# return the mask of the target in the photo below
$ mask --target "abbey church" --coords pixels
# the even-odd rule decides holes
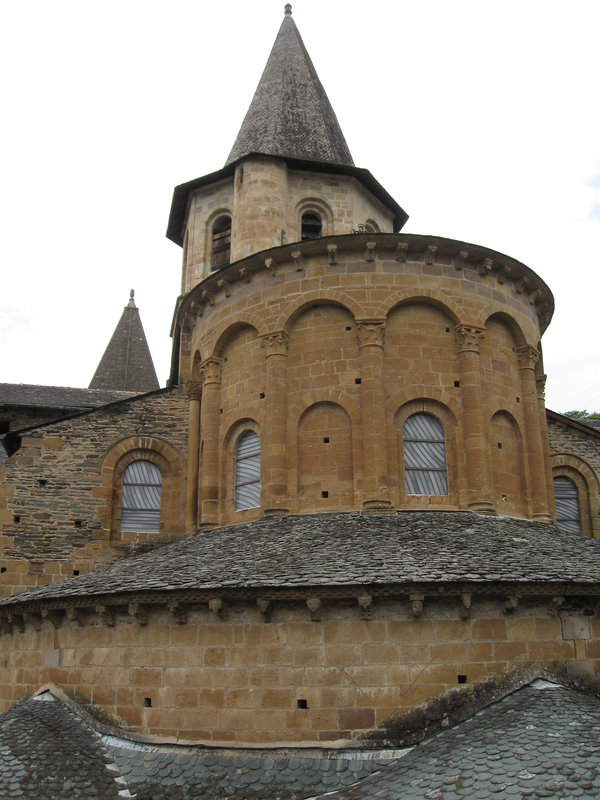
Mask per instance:
[[[390,742],[392,721],[427,703],[518,673],[594,681],[600,670],[600,430],[545,409],[541,339],[555,310],[551,290],[531,268],[486,246],[403,232],[409,215],[366,168],[356,165],[288,7],[254,97],[223,169],[175,187],[166,236],[182,249],[182,282],[172,325],[173,353],[169,385],[159,389],[133,294],[88,390],[0,386],[0,410],[5,458],[0,463],[0,712],[46,688],[102,710],[138,741],[214,747],[350,747],[379,733]]]

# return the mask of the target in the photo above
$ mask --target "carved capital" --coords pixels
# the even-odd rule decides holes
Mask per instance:
[[[216,384],[220,383],[221,377],[221,364],[220,359],[210,358],[203,362],[200,366],[200,371],[203,378],[203,385],[205,386],[209,384]]]
[[[455,328],[455,334],[459,352],[472,351],[479,352],[480,344],[484,336],[484,329],[472,326],[458,325]]]
[[[202,381],[188,381],[186,384],[186,392],[190,400],[200,400],[202,392]]]
[[[378,320],[366,321],[357,321],[356,325],[359,347],[374,346],[383,347],[385,330],[385,321]]]
[[[517,351],[519,359],[519,367],[522,369],[534,369],[540,355],[537,349],[529,345],[525,345],[518,348]]]
[[[289,340],[289,334],[285,331],[282,330],[261,336],[262,341],[262,345],[265,350],[266,356],[275,355],[287,355]]]

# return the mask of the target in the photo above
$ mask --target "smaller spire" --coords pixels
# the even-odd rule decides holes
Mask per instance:
[[[289,3],[288,2],[285,6],[284,13],[285,11],[285,16],[291,16],[292,14],[292,5]]]
[[[136,305],[134,301],[134,296],[135,292],[132,288],[130,291],[130,298],[127,307],[130,308],[136,308]]]

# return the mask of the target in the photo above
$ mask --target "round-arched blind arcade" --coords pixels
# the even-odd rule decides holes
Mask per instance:
[[[235,462],[235,510],[237,511],[260,506],[261,493],[260,470],[261,449],[259,436],[253,431],[247,431],[240,436],[236,447]]]
[[[123,477],[122,505],[120,530],[126,532],[141,532],[158,533],[160,529],[160,514],[162,479],[160,469],[152,462],[145,460],[136,460],[126,468]]]
[[[420,495],[448,495],[446,456],[444,428],[440,421],[431,414],[417,413],[409,417],[404,424],[403,433],[405,484],[407,494]]]
[[[557,522],[557,526],[562,530],[577,533],[581,533],[581,517],[578,492],[577,487],[571,479],[565,476],[557,476],[553,480],[556,504]]]

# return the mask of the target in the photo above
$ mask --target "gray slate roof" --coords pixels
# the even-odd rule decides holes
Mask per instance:
[[[600,796],[600,700],[544,681],[538,681],[511,695],[450,730],[437,734],[416,747],[405,757],[351,788],[327,795],[332,800],[458,800],[487,800],[533,798],[596,798]]]
[[[0,383],[0,408],[4,406],[39,407],[70,411],[92,409],[113,402],[134,396],[137,392],[127,392],[115,390],[104,390],[23,384]]]
[[[153,391],[159,388],[159,384],[137,306],[135,304],[132,289],[129,302],[126,306],[90,383],[89,389],[117,390],[143,393]]]
[[[355,749],[338,751],[313,749],[227,749],[138,743],[122,737],[118,731],[97,730],[78,714],[48,692],[0,715],[0,782],[3,798],[58,800],[84,800],[135,797],[139,800],[302,800],[328,797],[337,800],[496,800],[500,798],[591,798],[600,796],[600,700],[546,681],[538,680],[484,709],[457,726],[431,737],[409,751]]]
[[[187,539],[61,582],[25,591],[1,601],[0,606],[46,599],[152,591],[374,585],[452,582],[600,582],[600,542],[559,530],[555,526],[504,517],[486,517],[467,512],[400,512],[396,514],[363,515],[356,513],[291,516],[199,532]]]
[[[0,796],[5,800],[16,797],[20,800],[108,800],[131,795],[118,793],[124,788],[115,782],[115,770],[109,768],[111,758],[101,743],[100,736],[79,717],[48,692],[11,709],[0,717]]]
[[[291,16],[286,14],[250,106],[226,163],[229,164],[250,153],[256,153],[352,166],[353,160],[335,114]]]

